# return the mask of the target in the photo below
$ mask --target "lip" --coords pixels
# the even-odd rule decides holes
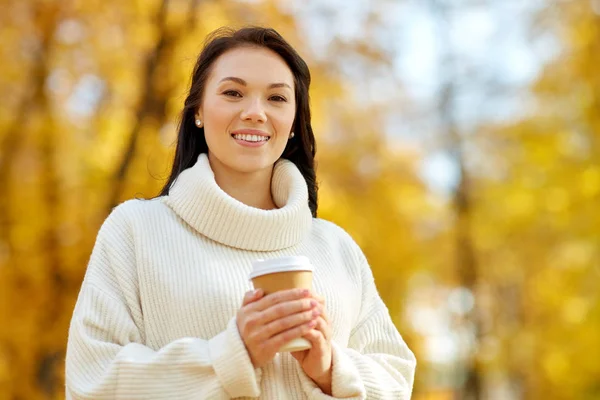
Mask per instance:
[[[260,147],[266,144],[269,141],[267,140],[256,142],[248,142],[244,140],[239,140],[234,137],[234,135],[239,134],[254,135],[259,136],[266,137],[270,138],[272,136],[261,130],[249,129],[242,129],[231,132],[231,136],[234,141],[241,146],[254,148],[255,147]]]

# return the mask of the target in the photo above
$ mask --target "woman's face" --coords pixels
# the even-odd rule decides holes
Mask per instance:
[[[270,168],[281,156],[287,144],[294,120],[296,110],[293,73],[281,57],[267,48],[249,47],[242,47],[225,52],[215,62],[207,80],[201,105],[197,113],[197,118],[203,122],[206,141],[209,149],[209,159],[213,168],[223,168],[244,173],[256,172]]]

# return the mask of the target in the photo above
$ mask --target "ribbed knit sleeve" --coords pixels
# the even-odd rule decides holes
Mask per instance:
[[[313,381],[300,371],[303,388],[310,400],[322,400],[335,398],[348,399],[392,400],[407,400],[411,398],[416,364],[416,359],[404,341],[391,320],[388,309],[378,294],[370,267],[360,249],[356,246],[363,284],[362,302],[359,321],[352,331],[347,348],[333,342],[332,396],[324,394]]]
[[[155,351],[145,345],[144,320],[136,287],[135,254],[134,241],[128,228],[126,217],[117,208],[104,223],[98,235],[75,308],[70,325],[66,359],[66,390],[68,399],[195,399],[199,398],[222,399],[247,396],[256,397],[260,395],[261,371],[253,367],[237,328],[235,318],[231,319],[226,329],[209,340],[188,337],[178,339]]]

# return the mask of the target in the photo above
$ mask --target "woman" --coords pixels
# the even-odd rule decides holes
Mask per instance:
[[[310,122],[309,95],[310,73],[305,63],[283,38],[272,29],[247,28],[236,31],[222,30],[213,35],[201,53],[193,73],[190,91],[185,101],[172,173],[158,199],[127,201],[114,209],[99,231],[70,325],[66,362],[67,398],[76,399],[219,399],[236,398],[287,399],[410,399],[416,361],[394,326],[374,284],[370,267],[356,243],[338,226],[317,218],[317,189],[314,166],[315,142]],[[265,296],[261,291],[253,291],[248,278],[253,260],[288,255],[307,255],[314,266],[314,292],[288,290]],[[312,349],[292,353],[277,353],[282,344],[301,336],[311,342]]]

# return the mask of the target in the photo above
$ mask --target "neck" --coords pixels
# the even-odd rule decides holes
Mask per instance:
[[[214,157],[209,155],[209,162],[214,174],[217,185],[226,193],[233,198],[248,206],[265,210],[270,210],[278,208],[274,203],[271,192],[271,181],[273,168],[267,168],[263,170],[255,171],[247,173],[233,170],[220,162]]]

